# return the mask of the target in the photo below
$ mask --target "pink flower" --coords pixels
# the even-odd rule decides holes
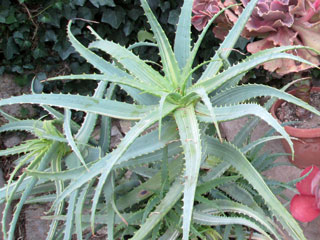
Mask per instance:
[[[290,210],[294,218],[302,222],[308,222],[312,221],[320,215],[320,171],[318,167],[314,166],[310,166],[303,171],[299,176],[305,176],[312,168],[312,172],[305,178],[301,181],[296,184],[296,187],[300,194],[295,195],[292,199],[290,205]]]

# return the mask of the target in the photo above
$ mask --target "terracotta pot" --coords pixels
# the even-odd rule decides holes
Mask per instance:
[[[306,129],[296,128],[289,126],[284,126],[286,132],[292,137],[298,138],[300,140],[292,140],[295,154],[293,161],[291,156],[288,157],[291,162],[296,166],[300,168],[305,168],[313,164],[320,167],[320,128]],[[273,116],[277,119],[275,112],[284,101],[282,100],[277,100],[273,105],[270,111]],[[285,140],[282,140],[282,143],[286,152],[290,154],[292,153],[288,144]],[[313,87],[312,91],[320,92],[320,87]],[[287,92],[294,95],[296,91],[295,90]]]

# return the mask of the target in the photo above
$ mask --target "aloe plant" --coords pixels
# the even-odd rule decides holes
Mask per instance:
[[[72,21],[68,25],[68,36],[73,47],[101,73],[54,77],[48,80],[76,79],[97,81],[98,85],[93,96],[36,93],[36,81],[33,85],[34,94],[0,100],[0,106],[13,104],[28,103],[41,105],[55,120],[49,123],[43,120],[18,120],[3,114],[10,122],[0,127],[0,131],[26,130],[39,137],[34,144],[28,143],[1,151],[0,155],[25,153],[17,162],[17,169],[28,164],[18,180],[10,182],[0,192],[1,200],[7,202],[2,227],[6,239],[14,239],[14,231],[22,206],[27,203],[42,202],[52,202],[50,213],[46,218],[52,220],[47,239],[70,239],[74,233],[79,240],[84,238],[84,230],[91,228],[92,235],[99,227],[107,225],[108,239],[114,239],[128,235],[134,239],[156,238],[165,239],[177,239],[182,226],[182,239],[206,234],[217,239],[222,233],[210,227],[220,225],[233,225],[233,230],[226,226],[224,234],[249,234],[234,225],[243,225],[255,230],[260,237],[281,239],[281,231],[272,224],[272,217],[276,217],[286,231],[295,239],[305,239],[299,226],[274,195],[258,171],[245,155],[255,144],[242,147],[243,139],[233,143],[226,142],[221,136],[217,123],[253,114],[264,120],[292,145],[290,138],[281,126],[264,107],[248,101],[255,97],[265,95],[284,99],[320,115],[317,110],[300,100],[280,90],[261,85],[237,85],[244,74],[259,65],[272,60],[285,58],[311,64],[298,56],[290,55],[285,51],[306,48],[302,46],[280,47],[261,51],[232,66],[228,63],[228,57],[258,0],[250,1],[235,25],[210,61],[193,67],[193,61],[200,45],[211,23],[224,9],[212,18],[192,47],[191,24],[192,0],[185,0],[182,8],[173,49],[146,0],[140,0],[157,43],[137,43],[128,49],[115,43],[101,38],[90,28],[96,39],[86,47],[75,38],[71,30]],[[133,126],[114,151],[109,151],[111,118],[133,121]],[[160,71],[154,70],[153,63],[143,61],[130,50],[143,45],[158,47],[162,65]],[[252,194],[260,196],[270,215],[266,215],[253,198],[221,198],[215,188],[225,184],[226,195],[241,192],[246,196]],[[111,97],[117,84],[133,98],[134,104],[116,101]],[[6,212],[14,199],[19,199],[10,228],[6,229]],[[86,112],[86,117],[80,126],[71,120],[71,109]],[[99,115],[101,119],[100,138],[98,142],[91,137]],[[193,73],[206,65],[200,79],[193,79]],[[97,49],[111,56],[111,61],[104,60],[97,53]],[[127,182],[123,176],[128,168],[133,176]],[[226,177],[231,165],[236,172]],[[244,181],[242,186],[234,183],[240,178]],[[64,114],[57,111],[52,106],[64,109]],[[158,127],[148,133],[149,128],[158,123]],[[213,124],[215,134],[208,130]],[[44,141],[46,147],[41,148],[39,144]],[[232,185],[234,192],[227,191]],[[251,186],[247,191],[244,185]]]

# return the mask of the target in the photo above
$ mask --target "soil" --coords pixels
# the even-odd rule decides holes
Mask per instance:
[[[284,101],[278,109],[277,108],[276,114],[279,120],[284,123],[287,122],[298,122],[300,123],[295,123],[291,125],[292,127],[305,129],[318,128],[320,127],[320,116],[317,115],[310,112],[306,110],[303,110],[299,107],[291,103],[285,102]],[[320,111],[320,92],[311,92],[310,101],[310,105],[314,107],[319,111]],[[308,113],[306,117],[305,116],[301,116],[303,111],[307,112]]]

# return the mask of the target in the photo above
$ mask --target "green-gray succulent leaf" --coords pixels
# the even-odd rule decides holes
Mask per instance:
[[[146,16],[147,16],[149,23],[153,32],[158,45],[162,63],[163,65],[163,69],[167,83],[174,87],[175,90],[179,85],[180,79],[180,71],[179,66],[176,59],[171,46],[162,28],[159,23],[156,19],[146,0],[141,0],[141,4]],[[187,8],[184,9],[187,10]]]
[[[241,117],[250,115],[254,115],[258,117],[263,120],[272,127],[283,136],[290,146],[294,153],[293,144],[290,137],[284,129],[275,118],[273,118],[271,114],[264,108],[259,105],[255,104],[237,104],[239,105],[220,107],[214,109],[217,121],[226,121],[236,119]],[[196,108],[197,116],[199,121],[208,122],[212,121],[209,113],[205,106],[201,104],[197,104]]]
[[[51,210],[60,202],[64,200],[67,196],[80,187],[85,183],[103,173],[103,174],[110,173],[113,167],[119,160],[123,155],[131,144],[135,141],[137,137],[158,120],[159,115],[158,114],[158,108],[157,110],[152,111],[148,114],[142,119],[138,122],[136,124],[126,135],[118,146],[114,151],[102,158],[97,162],[92,165],[89,169],[89,171],[79,176],[77,180],[71,183],[64,191],[56,200],[53,204]],[[178,107],[175,105],[170,105],[166,104],[163,113],[163,117],[169,114]]]
[[[45,105],[49,105],[59,107],[67,108],[76,110],[81,111],[94,113],[115,118],[131,120],[138,120],[142,118],[155,107],[153,106],[134,105],[116,101],[96,98],[91,97],[87,96],[74,95],[58,94],[35,94],[31,95],[24,95],[0,100],[0,106],[23,103],[27,103]]]
[[[184,203],[183,212],[183,239],[186,240],[189,238],[189,233],[191,224],[192,214],[194,202],[195,192],[198,180],[202,156],[202,150],[199,125],[196,117],[193,105],[189,105],[189,106],[179,109],[174,113],[175,118],[179,131],[181,142],[184,152],[186,169],[185,170],[184,194],[183,199]]]
[[[201,80],[188,89],[188,93],[193,91],[199,87],[204,87],[207,93],[210,93],[222,85],[241,74],[245,73],[261,64],[272,60],[279,59],[290,59],[298,61],[309,65],[314,67],[318,67],[316,65],[302,58],[287,53],[283,53],[278,53],[258,55],[257,57],[245,59],[244,61],[239,63],[216,75],[212,75],[209,77]]]
[[[174,54],[176,58],[179,65],[180,69],[184,68],[188,59],[190,55],[191,43],[191,19],[193,3],[193,0],[185,0],[182,7],[176,32],[174,46]]]
[[[279,221],[284,228],[294,239],[299,240],[305,239],[303,232],[297,223],[293,218],[274,195],[264,181],[262,177],[241,152],[235,147],[229,143],[225,142],[221,144],[218,140],[208,137],[206,139],[207,142],[208,152],[213,155],[217,156],[230,164],[251,184],[261,197],[262,197],[272,213]]]

